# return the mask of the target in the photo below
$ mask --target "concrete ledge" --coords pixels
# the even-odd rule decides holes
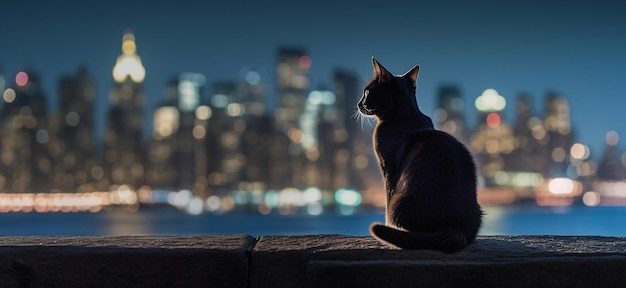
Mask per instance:
[[[211,236],[171,237],[153,236],[103,237],[0,237],[0,287],[248,287],[248,253],[254,242],[254,238],[246,235],[217,235]]]
[[[515,236],[483,236],[465,250],[452,254],[433,251],[406,251],[387,248],[370,237],[333,235],[283,236],[263,236],[256,238],[246,235],[205,235],[188,237],[166,236],[80,237],[0,237],[0,287],[332,287],[456,287],[624,287],[626,280],[626,237]]]

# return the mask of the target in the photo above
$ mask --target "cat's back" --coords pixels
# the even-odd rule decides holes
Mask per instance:
[[[417,131],[408,136],[404,155],[405,165],[425,166],[432,173],[440,172],[451,173],[459,173],[474,176],[476,169],[472,156],[466,146],[453,136],[443,131],[432,129],[428,130]]]

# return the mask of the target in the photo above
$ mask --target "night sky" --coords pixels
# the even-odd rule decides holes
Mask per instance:
[[[473,102],[486,88],[494,88],[508,100],[505,119],[513,120],[513,105],[520,92],[530,93],[534,100],[534,110],[540,116],[543,112],[546,92],[554,90],[568,99],[577,140],[592,147],[592,158],[599,159],[604,150],[604,138],[607,131],[616,129],[622,137],[621,148],[626,147],[626,20],[626,1],[370,1],[239,1],[120,1],[72,1],[68,0],[46,1],[3,0],[0,4],[0,69],[12,86],[12,77],[27,66],[40,74],[45,92],[56,108],[57,81],[63,75],[74,75],[80,65],[85,65],[97,82],[100,107],[105,107],[107,93],[113,82],[111,71],[121,50],[122,34],[128,29],[134,30],[139,54],[147,71],[144,85],[152,106],[162,99],[167,81],[183,72],[198,72],[206,75],[210,82],[217,80],[237,80],[243,67],[263,67],[270,96],[274,94],[274,69],[277,48],[285,45],[305,48],[312,55],[311,89],[330,85],[333,69],[339,67],[352,70],[359,74],[363,85],[372,75],[370,57],[374,56],[393,73],[401,74],[416,64],[421,64],[417,98],[424,113],[433,114],[438,86],[445,83],[458,84],[465,98],[470,127],[476,124]],[[98,117],[105,112],[99,108]]]

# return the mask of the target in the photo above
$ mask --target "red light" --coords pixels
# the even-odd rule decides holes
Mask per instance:
[[[299,64],[302,69],[307,69],[311,67],[312,62],[310,57],[306,55],[304,55],[299,58]]]
[[[487,115],[486,122],[489,127],[494,128],[499,126],[501,122],[501,118],[499,114],[495,113],[491,113]]]
[[[15,80],[16,84],[21,87],[25,86],[28,82],[29,79],[28,74],[22,71],[16,74]]]

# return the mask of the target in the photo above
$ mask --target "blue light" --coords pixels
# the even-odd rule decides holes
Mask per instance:
[[[261,76],[258,72],[254,71],[248,71],[245,75],[245,79],[247,83],[251,85],[255,85],[259,84],[261,80]]]
[[[335,194],[335,198],[336,202],[342,205],[348,206],[352,206],[352,207],[360,205],[362,200],[361,194],[357,191],[350,189],[341,188],[337,190]]]

